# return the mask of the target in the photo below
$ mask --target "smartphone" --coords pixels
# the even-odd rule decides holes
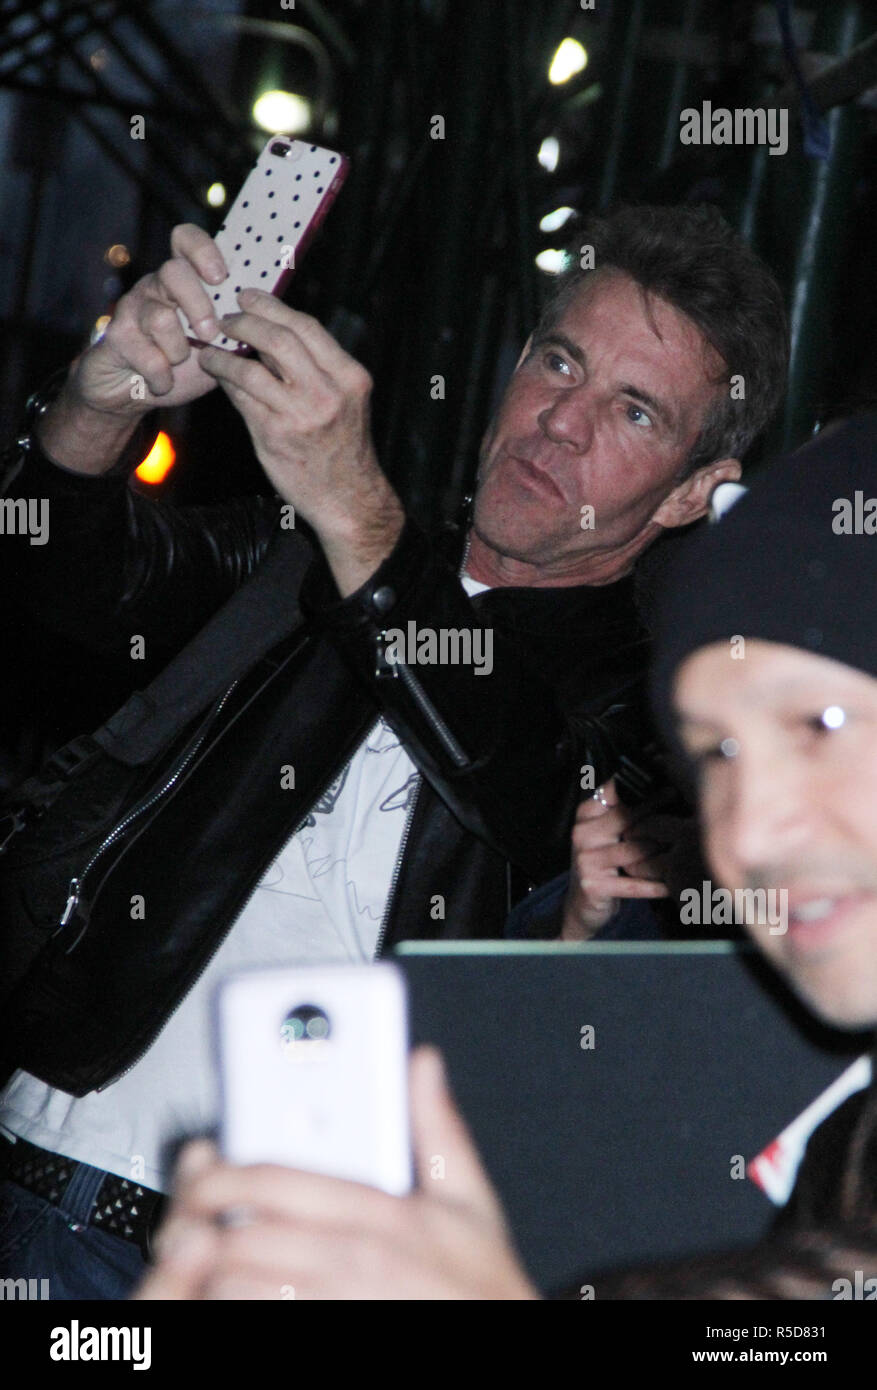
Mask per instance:
[[[274,1163],[365,1183],[399,1196],[412,1189],[412,1165],[408,1110],[408,1042],[406,986],[398,967],[385,962],[360,966],[330,966],[252,971],[229,977],[217,990],[215,1010],[221,1090],[221,1148],[228,1161],[241,1164]]]
[[[230,274],[219,286],[204,283],[216,317],[241,311],[236,296],[241,289],[256,288],[281,295],[309,243],[335,199],[349,170],[349,159],[338,152],[284,136],[270,137],[214,239],[221,252]],[[239,353],[249,353],[251,349],[219,332],[210,345]],[[188,338],[199,346],[205,345],[181,310],[177,311]]]

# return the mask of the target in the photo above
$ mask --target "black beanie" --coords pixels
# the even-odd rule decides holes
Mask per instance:
[[[799,450],[770,467],[720,521],[705,526],[689,540],[672,568],[658,606],[652,692],[658,719],[674,744],[670,690],[677,666],[696,649],[739,635],[798,647],[877,676],[877,411],[868,411],[823,432]]]

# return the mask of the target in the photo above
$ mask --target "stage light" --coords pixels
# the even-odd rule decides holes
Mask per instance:
[[[305,98],[293,93],[276,89],[263,92],[254,102],[252,113],[254,121],[269,133],[284,134],[297,134],[306,130],[311,122],[311,105]]]
[[[165,432],[160,431],[149,453],[135,471],[137,477],[142,481],[153,485],[161,483],[175,463],[176,451],[169,437]]]
[[[552,248],[543,250],[535,258],[536,264],[540,270],[550,274],[557,275],[563,272],[567,263],[567,254],[562,250]]]
[[[554,232],[564,226],[575,213],[575,209],[568,206],[562,206],[547,214],[540,220],[539,227],[542,232]]]
[[[220,182],[213,182],[206,191],[206,200],[209,206],[214,207],[220,207],[225,203],[227,196],[226,187]]]
[[[572,77],[585,69],[588,59],[587,52],[581,43],[571,38],[564,38],[557,50],[550,66],[548,75],[550,83],[557,85],[565,83]]]
[[[109,247],[104,255],[104,259],[108,264],[117,269],[122,268],[130,263],[131,257],[130,253],[127,247],[122,244],[114,244]]]
[[[558,165],[560,154],[560,145],[556,136],[551,135],[545,138],[541,143],[538,154],[538,160],[541,166],[549,172],[554,172]]]

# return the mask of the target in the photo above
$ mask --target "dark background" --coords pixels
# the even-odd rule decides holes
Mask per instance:
[[[300,0],[288,11],[276,0],[136,0],[51,0],[28,4],[0,3],[0,318],[3,346],[0,417],[8,435],[28,391],[81,348],[94,322],[134,280],[166,258],[174,222],[190,219],[215,230],[224,214],[204,201],[207,185],[222,180],[231,199],[265,137],[250,119],[253,99],[267,84],[303,93],[316,104],[309,136],[346,150],[354,164],[346,188],[295,281],[289,301],[321,317],[376,377],[375,426],[382,462],[416,512],[453,511],[471,472],[489,408],[529,329],[549,276],[534,265],[539,250],[566,244],[575,223],[554,234],[539,232],[540,218],[562,204],[586,212],[618,200],[716,202],[764,255],[782,281],[793,316],[794,345],[791,398],[773,444],[797,444],[820,418],[875,390],[875,111],[877,107],[877,12],[873,3],[815,0],[792,9],[804,67],[815,75],[862,46],[862,59],[823,99],[844,98],[825,112],[832,147],[827,160],[806,157],[797,126],[784,158],[754,148],[679,145],[679,110],[688,105],[752,106],[771,101],[789,76],[774,4],[665,0],[597,0],[594,12],[566,0]],[[171,484],[180,500],[212,498],[261,486],[239,419],[218,393],[168,422],[182,457]],[[580,39],[590,59],[584,71],[560,87],[546,80],[552,55],[565,35]],[[540,143],[551,134],[560,140],[560,161],[551,174],[537,162]],[[114,272],[104,253],[119,242],[132,254],[129,266]],[[146,140],[131,140],[128,123],[135,112],[146,117]],[[438,372],[446,378],[446,401],[431,400],[429,379]],[[445,140],[430,139],[430,120],[438,113],[445,119]]]
[[[793,323],[791,388],[783,417],[747,463],[803,441],[817,424],[877,395],[875,333],[877,15],[874,0],[814,0],[791,8],[793,34],[831,145],[826,159],[805,154],[796,118],[785,157],[750,147],[680,145],[679,112],[688,105],[749,106],[798,103],[778,21],[782,4],[685,0],[597,0],[593,12],[572,0],[301,0],[288,10],[277,0],[47,0],[37,3],[0,0],[0,436],[11,438],[29,392],[83,347],[95,322],[137,278],[167,257],[170,228],[185,219],[216,230],[225,210],[206,205],[206,188],[219,179],[232,198],[266,137],[250,117],[253,99],[265,87],[286,87],[311,99],[315,116],[307,135],[351,155],[352,175],[290,289],[289,302],[317,315],[375,376],[374,423],[379,456],[410,510],[422,519],[453,515],[473,475],[481,432],[551,282],[535,257],[571,241],[576,221],[553,233],[540,230],[540,219],[561,205],[585,213],[619,200],[715,202],[768,260],[785,289]],[[266,488],[241,421],[220,391],[161,420],[179,450],[177,466],[155,493],[182,503],[208,501]],[[46,652],[21,627],[2,642],[18,693],[41,705],[50,743],[92,726],[114,706],[74,653]],[[589,55],[585,70],[560,87],[547,81],[552,54],[566,35],[580,40]],[[549,135],[560,141],[557,168],[547,171],[536,156]],[[113,268],[106,253],[117,244],[128,248],[129,264]],[[145,116],[146,139],[129,138],[133,114]],[[431,378],[445,377],[446,399],[431,399]],[[445,118],[445,139],[430,138],[435,115]]]

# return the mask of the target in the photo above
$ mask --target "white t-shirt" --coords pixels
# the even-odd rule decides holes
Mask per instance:
[[[0,1097],[0,1128],[45,1148],[166,1192],[169,1186],[167,1145],[178,1138],[212,1129],[218,1121],[217,1079],[212,1050],[210,1002],[218,982],[230,972],[257,967],[311,965],[333,962],[368,963],[374,957],[405,824],[420,775],[393,730],[380,718],[347,765],[262,878],[223,943],[144,1056],[107,1088],[76,1098],[18,1070]],[[464,586],[470,595],[489,587],[464,577]]]

